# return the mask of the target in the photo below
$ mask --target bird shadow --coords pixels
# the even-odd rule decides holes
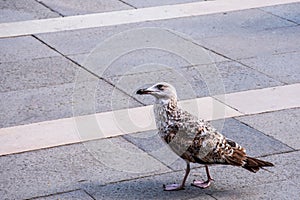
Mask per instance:
[[[98,182],[83,183],[82,188],[88,193],[96,199],[169,199],[178,199],[182,200],[200,199],[206,199],[213,196],[216,193],[220,193],[224,192],[225,196],[239,196],[238,191],[234,190],[220,190],[213,186],[208,189],[202,189],[194,187],[189,184],[187,184],[184,190],[176,191],[163,191],[163,186],[166,182],[162,180],[153,180],[147,178],[145,179],[139,179],[127,181],[122,181],[110,184],[102,185]]]

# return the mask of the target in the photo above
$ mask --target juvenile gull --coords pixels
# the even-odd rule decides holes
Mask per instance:
[[[154,96],[156,100],[153,108],[157,127],[161,137],[170,147],[176,154],[186,161],[187,165],[185,174],[181,184],[164,185],[164,190],[168,191],[184,189],[186,180],[190,171],[190,162],[195,163],[204,164],[206,169],[207,179],[206,181],[200,181],[194,180],[192,185],[201,188],[208,188],[213,180],[209,172],[208,165],[213,164],[222,164],[227,165],[240,166],[252,172],[257,172],[260,168],[265,167],[274,166],[272,163],[253,158],[246,155],[246,150],[235,142],[225,137],[215,129],[207,122],[194,116],[178,107],[177,102],[177,94],[175,88],[168,83],[162,82],[145,89],[141,89],[137,91],[137,94],[143,95],[148,94]]]

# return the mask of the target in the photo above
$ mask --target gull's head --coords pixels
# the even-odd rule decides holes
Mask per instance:
[[[156,83],[156,84],[148,88],[140,89],[136,92],[137,94],[142,95],[148,94],[153,96],[155,97],[159,100],[164,100],[177,99],[177,95],[176,90],[171,84],[164,82],[159,82],[161,83]]]

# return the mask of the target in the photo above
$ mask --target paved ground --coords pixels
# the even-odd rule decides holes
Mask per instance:
[[[85,142],[44,148],[0,156],[0,199],[298,199],[300,192],[300,158],[299,154],[300,144],[298,127],[300,118],[300,105],[291,101],[300,94],[294,94],[295,89],[286,89],[283,96],[279,96],[264,103],[259,96],[264,96],[264,88],[280,89],[284,86],[299,87],[300,79],[300,2],[229,12],[126,24],[112,26],[8,37],[0,37],[0,111],[0,141],[11,144],[13,149],[18,147],[18,138],[10,137],[10,141],[5,140],[7,131],[20,134],[25,126],[39,126],[42,122],[95,113],[100,113],[122,109],[130,109],[151,104],[151,99],[138,97],[133,93],[138,87],[161,80],[169,81],[177,86],[180,99],[192,99],[224,94],[252,94],[252,91],[258,91],[248,100],[244,98],[242,102],[236,96],[228,95],[228,103],[220,97],[212,97],[233,108],[237,105],[245,105],[236,110],[241,114],[214,122],[227,137],[234,139],[247,148],[249,154],[272,162],[276,165],[269,172],[262,170],[256,174],[249,173],[245,170],[226,166],[211,166],[211,172],[215,180],[210,189],[202,190],[187,185],[186,190],[177,192],[162,192],[162,184],[180,181],[184,173],[185,164],[174,156],[157,137],[155,130],[151,130]],[[11,1],[0,0],[0,23],[70,16],[133,9],[174,4],[195,2],[195,0],[157,1],[118,0],[108,1],[19,0]],[[162,49],[144,48],[128,52],[114,60],[110,60],[112,54],[131,44],[125,43],[131,35],[122,35],[126,31],[138,28],[145,30],[150,27],[166,28],[177,32],[175,36],[177,43],[170,37],[158,34],[154,41],[161,41],[155,44],[181,49],[180,44],[194,45],[186,49],[197,47],[205,49],[210,56],[209,62],[202,63],[203,59],[193,64],[173,52]],[[117,33],[121,36],[122,42],[94,50],[96,46]],[[194,179],[204,179],[204,168],[193,164],[194,168],[188,180],[188,184]],[[93,61],[101,54],[107,55],[96,61],[97,67],[102,70],[106,62],[111,61],[104,71],[93,71]],[[152,41],[146,30],[146,34],[134,35],[135,41]],[[47,130],[36,133],[41,136],[64,128],[58,126],[56,130]],[[262,111],[258,111],[261,103],[273,105]],[[90,97],[93,101],[91,105],[84,104]],[[35,138],[31,138],[27,141],[36,142]],[[186,43],[182,43],[180,38],[185,38]],[[94,127],[86,127],[85,132]],[[207,73],[215,75],[208,78]],[[281,103],[285,97],[287,103]]]

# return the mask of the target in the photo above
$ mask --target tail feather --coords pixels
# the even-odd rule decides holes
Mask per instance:
[[[245,162],[246,160],[246,162],[242,167],[252,172],[256,173],[260,168],[265,167],[270,167],[275,165],[271,163],[266,161],[260,160],[252,157],[248,157],[247,155]]]

